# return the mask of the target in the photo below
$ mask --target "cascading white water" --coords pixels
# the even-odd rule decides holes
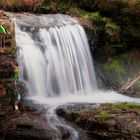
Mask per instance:
[[[40,29],[39,35],[45,47],[45,51],[44,54],[46,61],[47,59],[46,70],[46,77],[47,93],[52,96],[55,96],[59,94],[61,95],[72,94],[77,94],[78,92],[82,92],[84,91],[88,93],[90,93],[93,89],[96,90],[97,88],[94,71],[89,51],[87,39],[84,32],[82,27],[80,25],[76,24],[77,25],[68,25],[60,27],[51,28],[47,31],[46,29]]]
[[[43,103],[47,109],[46,117],[52,130],[56,132],[53,140],[62,140],[62,136],[59,127],[61,127],[69,131],[70,135],[69,140],[88,140],[82,136],[80,139],[80,133],[72,127],[68,125],[63,121],[59,119],[55,113],[55,110],[58,105],[64,104],[69,102],[74,103],[82,102],[87,103],[94,103],[117,102],[124,101],[139,102],[140,104],[140,99],[136,99],[124,96],[119,94],[115,92],[104,92],[98,89],[93,66],[92,60],[86,35],[82,26],[75,20],[69,16],[59,15],[37,16],[33,15],[29,16],[25,15],[16,15],[15,23],[16,33],[16,42],[18,49],[19,47],[18,61],[20,65],[21,72],[20,77],[26,84],[28,91],[28,95],[31,96],[33,100],[39,103]]]
[[[57,27],[53,27],[48,29],[40,27],[37,32],[32,34],[29,32],[22,31],[20,27],[16,26],[16,34],[17,46],[21,49],[20,52],[23,57],[24,66],[27,73],[27,83],[30,96],[31,95],[45,96],[48,97],[65,96],[68,94],[79,94],[79,92],[90,93],[94,90],[97,90],[97,85],[96,81],[90,53],[87,39],[85,33],[83,29],[79,24],[75,23],[74,25],[68,25]],[[33,40],[33,35],[37,35],[37,40]]]
[[[91,93],[92,88],[97,89],[97,86],[94,74],[92,71],[94,71],[91,60],[87,40],[82,39],[85,38],[85,34],[83,28],[74,20],[75,25],[65,25],[65,24],[74,21],[70,18],[68,17],[64,20],[60,21],[54,23],[62,27],[53,27],[47,28],[38,26],[38,27],[28,29],[25,24],[26,22],[19,21],[15,21],[16,27],[16,43],[19,50],[18,61],[20,65],[21,73],[20,77],[26,84],[28,91],[28,95],[35,97],[37,97],[37,102],[42,101],[41,99],[45,99],[64,96],[65,97],[70,94],[75,94],[85,91]],[[65,121],[59,119],[55,112],[57,106],[46,107],[45,104],[50,102],[44,102],[44,107],[47,108],[46,117],[48,121],[50,128],[55,134],[51,140],[62,140],[62,135],[59,129],[62,128],[70,132],[69,140],[85,140],[86,135],[81,139],[79,132],[72,127],[66,124]],[[63,19],[61,15],[58,15],[59,19]],[[55,19],[54,15],[51,19]],[[77,38],[74,38],[76,34]],[[87,77],[88,81],[85,81]],[[43,21],[45,18],[43,16]],[[29,29],[29,31],[26,30]]]
[[[26,79],[22,76],[26,84],[28,91],[28,95],[32,96],[36,101],[42,102],[50,104],[60,103],[75,102],[88,102],[101,103],[108,102],[129,101],[133,101],[140,102],[139,99],[135,99],[118,94],[114,92],[103,92],[98,89],[93,66],[92,60],[87,39],[86,35],[83,28],[77,21],[72,18],[68,16],[62,15],[57,15],[37,16],[33,15],[29,16],[25,15],[17,15],[16,18],[16,42],[19,49],[19,55],[20,63],[22,63],[21,71],[22,71],[21,75],[25,75]]]

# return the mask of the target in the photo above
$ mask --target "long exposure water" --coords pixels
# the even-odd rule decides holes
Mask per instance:
[[[46,116],[50,122],[52,129],[59,133],[53,140],[61,140],[61,133],[57,126],[65,127],[64,128],[69,130],[71,134],[70,140],[81,140],[79,133],[75,129],[68,125],[64,121],[60,121],[55,113],[55,108],[61,104],[70,103],[94,103],[117,102],[127,101],[134,102],[140,102],[140,100],[124,96],[112,91],[108,91],[104,92],[98,89],[92,59],[90,52],[87,38],[84,30],[82,26],[74,19],[68,16],[62,15],[45,15],[41,16],[29,15],[16,15],[15,21],[16,37],[16,43],[19,51],[18,56],[18,61],[20,65],[21,72],[20,77],[25,83],[28,90],[28,98],[32,99],[37,102],[45,105],[48,104],[49,108]]]

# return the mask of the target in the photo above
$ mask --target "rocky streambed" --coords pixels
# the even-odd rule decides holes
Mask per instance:
[[[32,104],[32,102],[29,106],[28,102],[26,105],[25,102],[21,102],[19,106],[20,107],[20,111],[14,111],[14,109],[9,104],[9,108],[6,109],[8,110],[5,110],[1,108],[0,109],[1,114],[0,115],[0,140],[51,140],[55,139],[56,135],[59,135],[53,131],[50,125],[46,116],[46,114],[47,110],[45,109],[40,105]],[[61,129],[62,139],[64,140],[64,139],[69,137],[69,134],[67,130]],[[2,113],[3,111],[3,115]]]
[[[74,126],[79,126],[78,127],[83,129],[85,133],[89,136],[81,140],[98,140],[102,139],[113,140],[140,140],[140,105],[133,103],[121,103],[119,104],[68,104],[57,107],[56,112],[59,117],[65,119],[67,123]],[[21,103],[20,106],[20,112],[15,112],[10,105],[8,111],[8,107],[6,112],[0,115],[0,139],[5,140],[33,140],[51,140],[55,139],[55,136],[58,135],[55,131],[52,131],[50,124],[46,115],[47,110],[42,107],[41,105],[37,105]],[[60,127],[62,137],[59,139],[65,140],[69,140],[70,135],[68,131],[62,127]],[[1,112],[4,112],[4,109],[1,108]]]
[[[14,26],[10,19],[6,15],[0,14],[1,18],[0,23],[3,22],[9,34],[6,35],[5,41],[2,45],[0,49],[0,140],[43,140],[56,140],[55,137],[56,133],[51,129],[50,125],[46,116],[46,109],[39,105],[25,105],[24,101],[20,103],[20,112],[15,112],[12,105],[10,94],[8,90],[8,86],[12,87],[13,79],[12,80],[13,73],[13,69],[11,66],[11,61],[16,63],[16,50],[14,42],[15,38],[14,37]],[[60,117],[65,119],[68,122],[83,129],[88,135],[91,140],[97,139],[98,140],[102,139],[124,140],[128,139],[129,140],[140,140],[140,105],[132,103],[122,103],[120,104],[69,104],[57,107],[56,112]],[[61,139],[64,140],[69,140],[69,136],[70,136],[69,132],[61,127],[60,130],[62,134]],[[79,140],[87,140],[87,138],[82,138]],[[112,61],[112,65],[115,61]]]
[[[125,139],[132,140],[139,140],[140,138],[140,105],[132,103],[121,103],[119,104],[101,104],[103,105],[97,104],[86,105],[82,104],[69,104],[64,106],[60,106],[57,110],[57,114],[60,116],[84,129],[91,139],[97,139],[97,140],[101,139],[106,140],[104,139],[110,140],[108,139],[115,140],[127,140]]]

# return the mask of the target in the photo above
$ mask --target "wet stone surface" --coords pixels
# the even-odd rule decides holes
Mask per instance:
[[[84,129],[85,132],[91,137],[97,139],[125,140],[125,139],[132,140],[138,140],[140,137],[140,105],[132,103],[122,103],[120,104],[113,104],[93,105],[82,105],[84,104],[79,105],[75,104],[71,104],[64,106],[60,106],[56,111],[59,116],[63,117],[67,120],[74,123],[75,124]]]
[[[0,108],[0,113],[1,111],[0,118],[0,139],[5,140],[53,140],[57,137],[60,137],[60,139],[64,140],[70,137],[69,131],[64,129],[65,128],[59,128],[61,132],[61,134],[56,133],[51,127],[48,120],[47,121],[46,114],[47,110],[45,109],[40,105],[30,103],[30,105],[24,101],[25,102],[21,102],[19,106],[20,110],[21,111],[14,111],[13,107],[9,105],[9,108],[5,108],[8,110],[4,110],[4,108]]]

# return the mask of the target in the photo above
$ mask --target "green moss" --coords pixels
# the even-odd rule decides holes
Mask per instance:
[[[68,12],[67,10],[67,14],[72,15],[79,16],[83,17],[83,11],[81,9],[74,6],[70,8]]]
[[[75,120],[75,123],[81,122],[80,121],[85,119],[87,117],[84,115],[87,115],[87,112],[81,112],[79,117]]]
[[[105,110],[110,112],[111,113],[116,113],[122,110],[123,111],[135,111],[139,113],[140,113],[140,104],[133,103],[127,102],[123,103],[117,104],[106,104],[104,108]]]
[[[140,112],[140,105],[135,103],[131,103],[125,102],[127,103],[122,103],[118,105],[118,109],[119,107],[120,109],[128,111],[129,110],[136,111]]]
[[[97,21],[101,20],[101,16],[99,12],[100,11],[94,12],[86,12],[85,10],[85,18],[92,18]]]
[[[81,112],[80,116],[77,118],[75,122],[77,123],[81,122],[85,120],[88,120],[89,122],[96,121],[102,122],[114,119],[116,115],[120,115],[124,112],[128,112],[128,113],[132,111],[133,112],[135,112],[139,114],[140,116],[140,104],[133,103],[127,102],[123,103],[112,104],[112,103],[107,104],[103,104],[98,108],[92,108],[87,111]],[[131,118],[127,118],[127,115],[125,118],[125,121],[130,122],[128,121],[132,121],[132,119]]]
[[[118,25],[110,21],[111,22],[107,22],[105,26],[105,30],[108,35],[112,36],[114,33],[114,32],[118,32],[120,28],[119,27]]]
[[[109,67],[110,67],[111,70],[114,70],[120,73],[124,73],[125,72],[123,67],[119,61],[120,60],[114,59],[113,59]]]
[[[101,108],[96,111],[96,113],[95,118],[100,121],[105,121],[110,119],[114,117],[114,116],[112,115],[117,114],[123,111],[128,111],[128,112],[132,111],[136,112],[140,114],[140,104],[127,102],[123,102],[125,103],[113,104],[106,104],[101,107]]]
[[[99,28],[103,28],[102,29],[107,36],[108,38],[108,40],[113,41],[119,41],[120,37],[120,26],[114,22],[113,22],[111,18],[108,18],[101,15],[99,11],[95,12],[89,12],[83,11],[85,12],[82,12],[83,17],[86,19],[92,19],[93,21],[93,25]]]
[[[114,58],[113,58],[110,63],[104,64],[104,68],[109,71],[112,72],[110,71],[114,72],[113,71],[118,73],[120,75],[125,73],[125,70],[123,66],[119,60]]]
[[[110,115],[108,111],[104,110],[100,110],[96,112],[95,119],[98,121],[105,121],[111,119],[109,118],[113,118],[112,117],[111,113]]]

